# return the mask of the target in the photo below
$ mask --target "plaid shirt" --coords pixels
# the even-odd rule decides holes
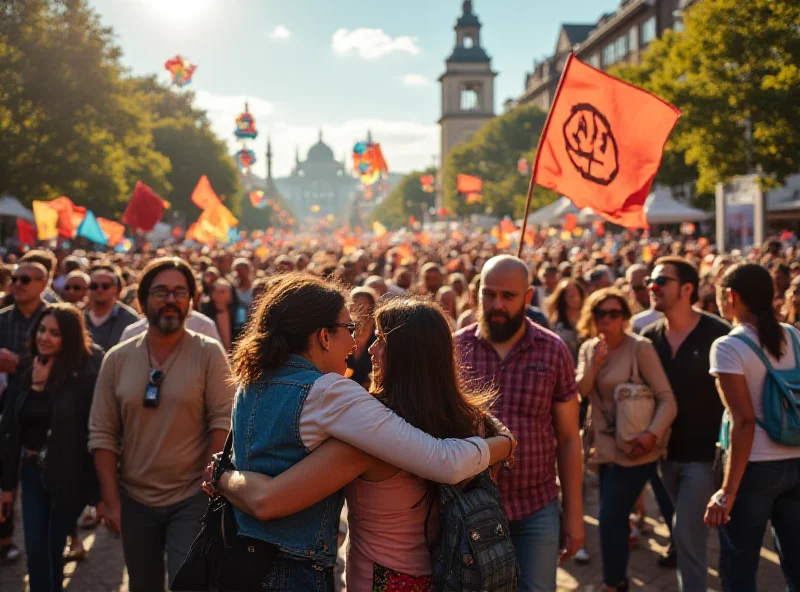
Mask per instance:
[[[28,340],[30,336],[30,331],[33,325],[36,321],[44,308],[45,302],[41,304],[30,318],[25,318],[14,305],[7,307],[0,311],[0,349],[4,348],[9,350],[18,355],[23,356],[28,351]]]
[[[481,335],[479,325],[473,324],[455,333],[464,379],[476,387],[493,386],[500,392],[495,414],[517,437],[519,442],[516,452],[516,464],[511,471],[501,471],[498,484],[508,520],[520,520],[547,506],[557,495],[555,438],[552,404],[569,400],[577,395],[573,360],[563,341],[553,333],[538,326],[526,319],[526,329],[522,339],[514,346],[505,359],[501,359],[488,341]]]

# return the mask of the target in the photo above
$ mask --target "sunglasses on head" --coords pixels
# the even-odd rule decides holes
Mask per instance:
[[[645,284],[648,288],[654,285],[658,287],[664,287],[668,282],[673,281],[678,281],[677,279],[666,276],[659,276],[654,278],[652,277],[647,277],[645,280]]]
[[[599,310],[593,310],[592,313],[595,320],[602,320],[607,317],[611,320],[616,320],[622,318],[624,312],[620,309],[604,310],[597,309]]]
[[[113,284],[109,282],[93,282],[89,284],[89,289],[93,291],[100,289],[105,290],[109,290]]]

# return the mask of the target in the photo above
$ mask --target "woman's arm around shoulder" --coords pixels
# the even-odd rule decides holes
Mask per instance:
[[[341,378],[333,381],[319,395],[318,420],[321,428],[329,435],[362,450],[375,457],[426,479],[443,483],[456,484],[485,470],[489,465],[504,459],[509,453],[509,440],[503,436],[486,440],[477,437],[465,440],[451,439],[440,440],[412,426],[394,413],[359,385],[348,379]]]

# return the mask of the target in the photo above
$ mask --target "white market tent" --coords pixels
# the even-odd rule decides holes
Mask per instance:
[[[712,214],[687,205],[674,199],[669,189],[657,189],[648,196],[645,202],[644,207],[648,222],[652,225],[677,224],[685,222],[698,222],[711,218]],[[563,222],[566,214],[571,213],[575,214],[579,224],[589,224],[594,221],[603,219],[593,212],[591,208],[586,208],[579,210],[567,197],[562,197],[549,205],[544,207],[529,215],[528,224],[534,226],[557,226]]]
[[[34,216],[32,211],[25,208],[16,198],[5,195],[0,198],[0,216],[15,218],[20,218],[34,223]]]

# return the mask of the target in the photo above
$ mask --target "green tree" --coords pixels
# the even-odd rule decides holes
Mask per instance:
[[[533,160],[546,116],[539,108],[529,105],[524,105],[501,116],[494,118],[481,128],[470,141],[460,145],[450,152],[444,167],[444,205],[461,216],[486,212],[499,216],[509,215],[519,218],[523,215],[530,178],[530,174],[521,174],[517,168],[519,159],[525,157],[530,164]],[[480,177],[483,181],[482,202],[468,205],[457,191],[456,179],[458,174],[466,174]],[[552,202],[557,197],[554,192],[536,186],[531,206],[532,210]]]
[[[224,203],[234,214],[239,215],[243,212],[243,199],[247,200],[242,189],[241,177],[232,158],[228,153],[227,146],[212,131],[205,111],[199,109],[194,106],[195,95],[191,92],[177,93],[158,83],[154,77],[136,79],[135,82],[153,119],[152,132],[155,149],[169,159],[172,168],[166,179],[173,190],[162,196],[172,203],[172,214],[181,219],[195,220],[201,211],[191,201],[191,194],[201,176],[205,174]]]
[[[424,212],[435,205],[435,194],[423,191],[420,179],[425,175],[435,175],[435,171],[431,168],[424,171],[414,171],[404,177],[381,203],[377,205],[372,214],[372,219],[379,221],[389,227],[396,228],[406,225],[410,216],[414,216],[417,220],[422,221]]]
[[[171,190],[167,175],[170,169],[169,160],[153,148],[152,117],[142,106],[135,88],[123,75],[119,49],[112,44],[112,30],[102,27],[96,14],[83,0],[28,0],[0,3],[0,139],[0,190],[20,197],[25,203],[64,195],[102,215],[110,216],[121,212],[130,196],[135,181],[141,179],[163,195]]]
[[[685,31],[670,33],[652,44],[640,65],[621,68],[614,73],[653,92],[681,109],[682,115],[668,145],[665,160],[665,178],[682,182],[696,170],[699,193],[712,193],[717,182],[748,172],[759,172],[765,184],[773,184],[798,171],[800,164],[800,71],[800,4],[795,0],[715,0],[696,3],[685,15]]]

